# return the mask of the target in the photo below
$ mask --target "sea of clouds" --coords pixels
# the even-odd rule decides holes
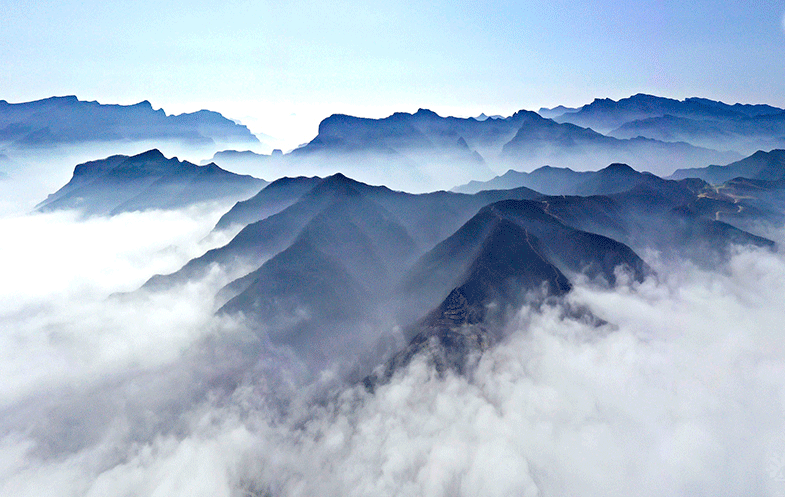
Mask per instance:
[[[83,220],[71,213],[16,215],[0,219],[0,254],[5,266],[0,300],[0,496],[122,496],[377,495],[445,496],[668,495],[780,495],[785,487],[785,254],[759,249],[738,249],[728,264],[711,270],[659,259],[656,253],[642,254],[657,275],[610,290],[579,281],[568,297],[570,307],[585,307],[609,324],[598,327],[572,317],[556,304],[536,311],[524,307],[509,324],[505,339],[484,354],[476,370],[467,376],[438,376],[421,361],[415,361],[372,395],[360,387],[344,384],[329,370],[315,376],[286,349],[276,348],[240,322],[214,317],[213,294],[231,278],[216,267],[207,277],[159,294],[131,293],[153,274],[173,272],[188,260],[226,242],[229,235],[208,235],[221,210],[204,207],[181,211],[137,213]]]

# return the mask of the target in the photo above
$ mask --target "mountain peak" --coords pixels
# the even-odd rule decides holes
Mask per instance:
[[[428,109],[420,108],[414,115],[414,116],[419,117],[423,117],[440,118],[440,116],[436,113],[435,112]]]
[[[147,160],[166,159],[166,158],[163,154],[158,148],[154,148],[136,155],[129,158],[131,159]]]
[[[367,186],[362,183],[347,177],[343,173],[338,172],[321,180],[307,195],[314,196],[324,195],[353,196],[361,195],[356,187]]]
[[[637,174],[638,173],[635,169],[628,165],[623,163],[613,163],[608,166],[600,170],[601,172],[614,173],[633,173]]]

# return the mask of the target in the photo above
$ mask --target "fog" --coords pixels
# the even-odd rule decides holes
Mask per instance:
[[[785,254],[739,248],[727,264],[712,271],[665,261],[654,252],[640,254],[657,274],[640,283],[623,284],[614,291],[578,280],[565,305],[586,308],[609,323],[597,328],[566,314],[559,303],[534,311],[525,307],[510,321],[505,339],[484,354],[476,370],[466,377],[436,375],[418,360],[371,395],[360,387],[344,384],[328,369],[314,379],[287,349],[273,347],[239,322],[213,316],[212,296],[231,278],[216,267],[204,278],[166,292],[114,295],[134,290],[153,274],[174,271],[189,259],[226,242],[232,234],[206,236],[222,212],[217,206],[199,206],[183,211],[136,213],[80,221],[74,213],[6,216],[0,222],[5,241],[0,247],[6,266],[0,304],[0,494],[81,496],[414,495],[436,496],[665,495],[777,495],[785,492],[785,383]]]

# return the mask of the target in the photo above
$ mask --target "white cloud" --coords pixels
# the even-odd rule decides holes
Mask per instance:
[[[118,233],[117,246],[96,241],[89,255],[63,245],[61,264],[46,266],[53,275],[52,289],[27,283],[21,270],[15,277],[23,289],[14,315],[3,315],[2,352],[1,366],[10,382],[1,389],[4,403],[0,424],[0,494],[7,495],[412,495],[770,495],[785,489],[771,474],[771,447],[785,432],[785,343],[781,338],[785,312],[785,259],[764,250],[738,251],[727,266],[711,272],[687,265],[669,266],[650,256],[659,277],[611,291],[578,284],[568,299],[611,323],[598,329],[563,315],[559,308],[523,309],[510,326],[509,338],[485,354],[473,376],[438,378],[419,360],[371,396],[359,388],[338,391],[331,401],[312,402],[315,388],[303,388],[294,359],[263,348],[234,323],[216,321],[203,303],[217,282],[197,282],[176,293],[129,301],[103,301],[104,295],[142,282],[151,271],[170,270],[199,250],[200,229],[177,215],[155,221],[143,216],[126,219],[127,237],[110,220],[73,228],[92,241],[99,233]],[[151,240],[163,236],[180,248],[173,255]],[[29,265],[47,252],[30,249]],[[3,290],[4,303],[12,299],[13,292]]]

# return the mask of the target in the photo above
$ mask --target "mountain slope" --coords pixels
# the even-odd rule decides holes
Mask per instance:
[[[748,157],[725,166],[713,165],[703,168],[679,169],[670,176],[674,179],[693,178],[699,178],[711,184],[720,184],[738,177],[746,178],[755,180],[774,181],[782,180],[785,176],[785,150],[779,149],[768,152],[759,151]]]
[[[483,190],[519,188],[523,186],[547,195],[602,195],[621,192],[652,179],[653,175],[646,173],[640,173],[625,164],[612,164],[598,171],[584,171],[578,172],[568,168],[557,168],[546,166],[537,169],[529,173],[510,170],[505,174],[484,182],[473,181],[455,188],[453,191],[464,193],[475,193]]]
[[[217,142],[258,143],[257,139],[247,128],[232,121],[215,112],[204,110],[182,115],[166,115],[162,109],[154,110],[149,102],[144,101],[134,105],[106,105],[96,102],[80,101],[74,96],[67,96],[22,103],[9,103],[0,99],[0,143],[7,146],[31,148],[91,142],[120,141],[174,140],[188,144],[200,144]]]
[[[42,212],[63,209],[77,209],[86,215],[112,215],[124,212],[157,209],[173,209],[204,201],[244,198],[250,196],[266,185],[266,181],[248,176],[241,176],[221,169],[214,164],[199,166],[175,158],[167,159],[157,148],[132,157],[118,155],[102,160],[80,164],[75,167],[72,179],[64,186],[38,205],[36,209]]]
[[[409,331],[411,338],[407,346],[393,357],[380,369],[365,379],[366,386],[372,389],[377,383],[386,381],[399,369],[406,366],[414,357],[424,354],[440,373],[450,369],[460,373],[466,371],[473,359],[500,337],[503,324],[524,302],[537,303],[546,298],[562,296],[570,290],[571,284],[566,274],[584,274],[605,279],[609,284],[614,285],[616,267],[627,267],[634,279],[641,280],[648,270],[647,266],[629,247],[606,237],[580,231],[565,225],[543,210],[544,204],[539,202],[510,200],[494,203],[483,209],[459,230],[420,259],[403,284],[403,291],[408,296],[407,307],[418,301],[424,306],[435,305],[434,309],[417,322]],[[436,298],[441,299],[440,303],[431,304]]]
[[[520,128],[514,137],[503,147],[502,156],[508,163],[541,164],[555,164],[562,167],[572,167],[576,169],[585,169],[588,164],[599,163],[624,163],[634,165],[636,169],[650,171],[656,174],[670,174],[675,168],[693,165],[736,160],[739,156],[736,152],[723,152],[694,146],[684,142],[672,143],[643,138],[619,139],[603,135],[595,131],[569,123],[558,123],[552,120],[546,119],[535,113],[528,112],[520,120]]]
[[[736,104],[732,105],[701,98],[688,98],[681,101],[673,99],[644,94],[638,94],[616,101],[609,99],[596,99],[591,103],[580,108],[577,112],[565,113],[555,118],[558,122],[575,124],[579,126],[590,128],[601,133],[607,133],[629,122],[666,116],[671,116],[699,120],[719,121],[738,118],[772,115],[782,113],[783,109],[765,105]]]

